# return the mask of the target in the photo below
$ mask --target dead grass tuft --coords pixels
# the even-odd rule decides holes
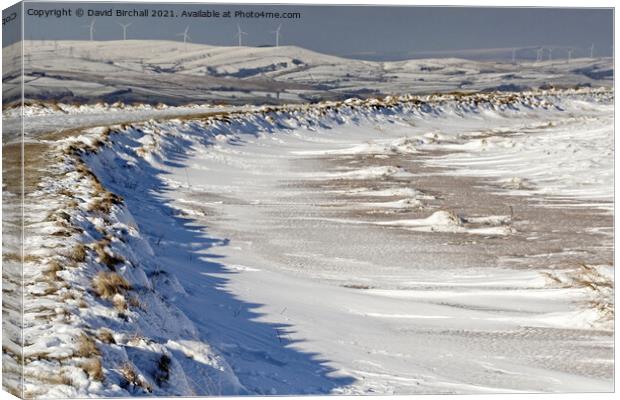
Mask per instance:
[[[68,256],[68,258],[75,262],[84,262],[86,259],[87,254],[86,251],[86,246],[80,243],[73,247],[73,248]]]
[[[565,288],[579,288],[587,290],[590,298],[582,303],[590,309],[595,309],[598,313],[600,317],[598,322],[609,322],[614,320],[614,285],[613,280],[606,276],[595,266],[585,264],[581,263],[577,268],[568,272],[562,274],[556,273],[543,272],[543,275],[549,279],[553,285]]]
[[[133,308],[144,309],[141,303],[136,296],[129,296],[128,299],[128,305]]]
[[[51,357],[49,352],[43,351],[39,351],[29,354],[30,355],[24,357],[24,362],[29,363],[35,361],[40,361],[44,360],[48,361],[53,359]]]
[[[109,344],[116,344],[112,331],[108,329],[102,328],[98,331],[97,335],[99,340],[104,343]]]
[[[109,214],[113,206],[122,204],[122,197],[107,191],[99,194],[99,196],[92,201],[88,208],[88,211],[93,212],[100,212],[105,214]]]
[[[77,341],[77,347],[74,353],[75,356],[87,358],[92,358],[98,356],[100,356],[100,352],[96,345],[95,341],[91,337],[84,333],[81,333]]]
[[[97,381],[103,381],[104,375],[102,365],[100,358],[91,358],[81,363],[80,367],[87,373],[90,379]]]
[[[58,272],[63,270],[64,269],[58,261],[54,260],[48,264],[48,267],[43,273],[46,278],[53,281],[58,281],[63,280],[58,276]]]
[[[71,199],[73,200],[69,200],[66,204],[66,208],[70,209],[74,209],[78,207],[79,205],[79,203],[75,200]]]
[[[93,289],[98,296],[104,299],[111,300],[116,294],[122,294],[126,291],[131,289],[130,284],[121,276],[115,272],[99,272],[92,280]]]
[[[577,286],[591,289],[595,291],[601,291],[607,289],[613,289],[613,282],[603,275],[599,270],[592,266],[582,263],[577,270],[567,274],[568,278]]]
[[[23,256],[23,262],[32,263],[37,263],[41,261],[41,257],[29,254]]]
[[[127,362],[122,365],[120,369],[121,376],[123,377],[124,382],[121,383],[121,387],[126,388],[130,386],[143,388],[144,390],[149,393],[153,391],[149,384],[142,379],[137,373],[131,364]]]
[[[99,258],[100,262],[107,266],[107,267],[113,271],[115,271],[115,266],[124,262],[125,261],[121,258],[114,255],[109,253],[111,253],[108,246],[110,242],[108,239],[102,239],[92,244],[92,248],[96,253]]]
[[[68,237],[72,236],[72,234],[69,230],[65,229],[60,229],[50,234],[53,236],[60,237]]]
[[[49,385],[61,385],[72,386],[73,384],[71,378],[63,373],[56,373],[58,374],[23,372],[26,379]]]

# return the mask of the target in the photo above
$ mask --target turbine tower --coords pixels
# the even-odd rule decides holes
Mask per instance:
[[[122,27],[123,33],[123,40],[128,40],[126,39],[127,27],[129,27],[131,24],[131,22],[126,24],[123,24],[119,22],[116,22]]]
[[[189,25],[188,25],[183,32],[177,33],[176,36],[183,36],[183,43],[186,44],[187,40],[191,40],[191,38],[188,33],[189,29]]]
[[[536,50],[537,56],[536,60],[537,62],[541,62],[543,57],[543,52],[544,48],[541,47]]]
[[[81,27],[89,28],[90,36],[90,41],[93,41],[94,37],[95,27],[95,19],[93,19],[89,25],[84,25]]]
[[[590,58],[594,58],[594,43],[592,43],[592,45],[590,47]]]
[[[515,48],[513,48],[512,51],[512,64],[516,64],[516,53],[517,49]]]
[[[192,39],[188,33],[189,29],[189,25],[188,25],[183,32],[177,33],[176,36],[183,36],[183,42],[185,49],[186,51],[187,49],[187,41]]]
[[[570,48],[567,51],[567,63],[570,63],[574,49]]]
[[[553,50],[555,49],[551,48],[550,48],[548,49],[549,53],[549,61],[553,60]]]
[[[241,47],[242,45],[242,36],[248,34],[245,32],[243,32],[239,24],[237,24],[238,30],[237,28],[237,33],[234,37],[238,38],[238,46]]]
[[[275,31],[271,31],[271,33],[275,34],[276,38],[276,47],[279,47],[280,32],[282,25],[281,23]]]

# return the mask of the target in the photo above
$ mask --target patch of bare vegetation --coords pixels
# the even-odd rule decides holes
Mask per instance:
[[[364,284],[343,284],[342,287],[350,289],[367,290],[372,288],[371,286]]]
[[[75,170],[83,179],[87,179],[91,181],[93,199],[88,207],[88,211],[93,212],[100,212],[106,214],[110,213],[111,210],[114,205],[121,205],[123,201],[122,197],[106,190],[94,173],[89,168],[84,161],[80,158],[79,154],[83,149],[74,145],[68,147],[65,151],[73,156],[75,166]]]
[[[587,307],[596,310],[600,316],[599,322],[609,322],[614,320],[614,285],[613,278],[603,273],[601,268],[606,266],[595,266],[582,263],[575,269],[564,273],[554,272],[543,272],[543,275],[556,286],[564,288],[579,288],[587,290],[590,298],[584,302]]]
[[[98,332],[97,335],[98,339],[102,342],[106,344],[116,344],[113,334],[111,330],[105,328],[101,328]]]
[[[76,344],[76,348],[74,354],[79,357],[87,358],[91,358],[95,357],[100,356],[100,352],[93,338],[86,334],[87,333],[82,333],[78,338]]]
[[[68,258],[73,261],[78,263],[80,262],[84,262],[86,259],[87,254],[85,245],[81,243],[79,243],[73,247],[68,255]]]
[[[88,208],[88,211],[93,212],[100,212],[104,214],[108,214],[111,210],[114,205],[121,205],[123,201],[121,197],[117,195],[107,191],[102,192],[96,190],[95,195],[96,196],[91,202]]]
[[[59,211],[51,213],[50,213],[46,219],[46,221],[53,221],[58,222],[63,221],[69,223],[71,218],[71,217],[67,212],[63,211]]]
[[[48,268],[43,273],[46,278],[52,281],[58,281],[63,280],[58,276],[58,272],[62,271],[64,269],[60,262],[53,260],[48,264]]]
[[[92,244],[91,247],[94,250],[98,257],[100,262],[108,267],[110,270],[115,271],[117,265],[123,263],[124,259],[113,254],[109,247],[110,241],[109,239],[102,239]]]
[[[41,261],[41,257],[34,255],[30,254],[26,254],[22,257],[20,254],[12,252],[3,252],[2,257],[3,261],[7,262],[22,263],[20,262],[29,263],[37,263]]]
[[[100,272],[92,279],[92,285],[96,294],[103,299],[112,300],[115,295],[122,294],[131,288],[130,284],[121,276],[115,272]]]
[[[103,381],[104,375],[102,366],[101,359],[97,357],[98,358],[92,358],[85,361],[80,364],[80,367],[86,372],[90,379],[97,381]]]
[[[29,371],[24,373],[25,380],[35,381],[50,385],[61,385],[72,386],[72,382],[70,378],[63,373],[52,374],[36,373]]]
[[[141,388],[148,393],[152,393],[152,388],[136,371],[133,366],[129,363],[125,363],[120,367],[120,371],[123,381],[120,386],[127,389],[132,387],[137,388]]]

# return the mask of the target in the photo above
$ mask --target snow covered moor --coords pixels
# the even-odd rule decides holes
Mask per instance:
[[[3,388],[23,398],[56,398],[145,396],[447,394],[559,392],[610,392],[614,390],[614,92],[605,76],[582,74],[611,68],[612,59],[583,58],[568,62],[466,62],[474,87],[463,92],[450,80],[462,65],[455,59],[416,60],[392,66],[395,80],[380,78],[381,93],[348,98],[351,81],[341,80],[345,71],[353,71],[360,86],[362,71],[390,70],[386,64],[324,56],[295,47],[262,49],[194,45],[189,51],[166,41],[153,42],[153,48],[173,48],[169,59],[144,61],[139,88],[119,93],[121,70],[137,68],[133,61],[109,63],[83,56],[97,47],[109,53],[117,43],[26,43],[34,52],[25,76],[3,76]],[[262,87],[266,92],[247,91],[230,104],[214,101],[219,91],[204,91],[201,101],[181,102],[185,85],[202,73],[201,60],[213,60],[227,85]],[[386,95],[413,76],[424,79],[430,93]],[[508,71],[520,69],[536,75],[520,82],[531,87],[500,88]],[[322,70],[332,89],[301,81],[299,73]],[[157,94],[157,102],[146,102],[152,82],[168,77],[173,88]],[[281,83],[284,96],[268,106],[265,94]],[[32,98],[16,102],[14,97],[22,84]],[[64,46],[72,53],[50,60],[47,55]],[[273,52],[279,52],[286,67],[271,67]],[[145,41],[132,41],[132,52],[146,51]],[[322,90],[329,92],[319,101],[306,102],[308,93],[321,97]],[[253,51],[252,67],[240,64]],[[108,103],[110,93],[127,98]],[[45,65],[58,73],[40,74]],[[547,79],[566,85],[540,85]],[[87,79],[106,81],[86,87]]]
[[[24,243],[24,389],[34,396],[82,396],[346,393],[462,393],[514,391],[611,391],[613,361],[612,181],[613,93],[588,89],[510,94],[406,97],[260,109],[84,129],[78,134],[50,135],[26,145],[31,189],[25,199],[27,239]],[[63,113],[91,112],[91,108],[60,106]],[[35,106],[27,111],[36,116],[48,111]]]

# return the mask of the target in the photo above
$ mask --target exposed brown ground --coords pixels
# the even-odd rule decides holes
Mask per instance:
[[[427,152],[416,156],[391,155],[388,159],[362,155],[335,157],[325,157],[305,162],[318,162],[323,170],[334,170],[354,166],[358,168],[389,165],[398,166],[416,175],[410,178],[397,178],[389,177],[378,180],[338,179],[323,181],[306,181],[297,184],[314,190],[343,191],[359,188],[381,189],[389,187],[401,187],[412,188],[434,196],[435,200],[423,200],[425,207],[382,211],[371,208],[351,209],[348,204],[397,200],[403,197],[378,197],[357,195],[328,194],[334,202],[343,202],[342,217],[375,221],[402,219],[424,218],[439,210],[451,211],[459,215],[470,216],[512,215],[512,226],[518,232],[507,236],[473,237],[467,234],[427,233],[416,232],[415,234],[433,237],[452,246],[466,246],[476,251],[494,255],[501,262],[516,268],[571,269],[581,264],[613,264],[613,238],[610,234],[613,226],[613,214],[587,207],[561,207],[553,197],[527,196],[518,196],[501,193],[502,188],[490,179],[449,175],[449,169],[429,166],[424,163],[424,158],[439,156],[440,152]],[[603,228],[608,234],[593,232],[591,228]]]

